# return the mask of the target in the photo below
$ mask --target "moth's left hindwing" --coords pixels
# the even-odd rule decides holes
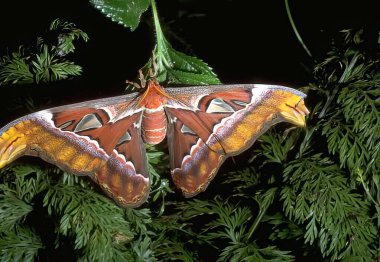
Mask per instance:
[[[88,175],[96,182],[121,206],[138,206],[147,198],[149,191],[149,183],[145,147],[141,137],[141,124],[142,110],[132,105],[136,102],[137,94],[97,100],[45,110],[25,116],[9,124],[0,130],[0,168],[23,155],[29,155],[38,156],[48,162],[58,166],[65,171],[78,175]]]

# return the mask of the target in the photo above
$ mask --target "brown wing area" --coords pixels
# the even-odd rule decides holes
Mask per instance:
[[[204,191],[209,183],[214,177],[221,165],[227,157],[239,154],[250,147],[258,137],[274,124],[283,121],[290,122],[304,127],[305,121],[305,115],[309,113],[303,103],[304,94],[289,88],[274,86],[258,85],[231,89],[230,91],[226,90],[226,86],[222,86],[223,91],[219,92],[217,87],[211,87],[212,93],[207,95],[205,90],[199,90],[201,99],[197,98],[196,86],[193,93],[189,92],[184,96],[179,96],[178,103],[169,105],[166,109],[168,115],[171,120],[169,127],[168,140],[171,159],[172,177],[177,187],[181,189],[185,196],[190,197]],[[192,129],[191,138],[189,133],[182,131]],[[187,109],[184,105],[188,105]],[[187,128],[183,128],[184,124]]]
[[[141,131],[139,125],[141,118],[141,112],[133,112],[129,115],[118,119],[113,119],[114,115],[107,108],[107,103],[115,109],[115,104],[125,105],[126,101],[125,97],[116,99],[101,100],[102,108],[91,108],[92,102],[88,102],[35,113],[19,119],[0,129],[0,168],[13,161],[23,155],[29,155],[38,156],[48,162],[56,165],[68,172],[78,175],[88,175],[96,182],[121,206],[137,206],[144,202],[149,192],[149,184],[145,152],[145,148],[141,138]]]
[[[248,104],[251,98],[249,90],[239,88],[233,92],[217,92],[197,98],[192,95],[187,94],[178,96],[179,104],[165,108],[169,119],[168,140],[170,154],[172,174],[173,180],[177,187],[181,189],[183,193],[186,197],[191,197],[206,189],[209,183],[214,177],[222,164],[227,157],[223,144],[223,138],[213,132],[214,127],[224,119],[229,117],[236,111],[243,109],[245,104]],[[195,105],[193,101],[197,101]]]
[[[225,154],[216,152],[210,149],[196,133],[189,129],[183,129],[184,123],[180,120],[169,115],[169,119],[173,121],[169,126],[167,135],[169,143],[170,159],[173,180],[176,186],[182,190],[183,194],[187,197],[193,196],[204,190],[217,172],[219,167],[223,162],[225,158]]]

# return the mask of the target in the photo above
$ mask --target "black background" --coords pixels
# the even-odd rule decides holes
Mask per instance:
[[[194,55],[208,63],[215,71],[224,83],[274,83],[297,87],[308,83],[310,76],[305,68],[311,61],[296,38],[286,14],[284,1],[208,0],[162,0],[157,3],[161,21],[167,38],[179,50]],[[148,60],[154,45],[154,33],[151,24],[151,15],[149,11],[143,14],[142,22],[134,32],[106,18],[87,1],[70,0],[62,1],[45,1],[3,1],[0,6],[1,10],[0,23],[0,50],[2,55],[17,49],[19,45],[30,45],[47,30],[51,21],[58,18],[75,23],[79,28],[88,33],[90,39],[87,44],[82,41],[76,42],[77,50],[69,58],[84,68],[82,76],[71,80],[45,85],[36,85],[5,87],[0,87],[0,101],[8,102],[21,95],[29,95],[33,98],[44,96],[53,98],[51,104],[56,105],[64,103],[82,101],[102,97],[123,94],[126,79],[134,80],[138,70]],[[295,22],[304,41],[317,60],[321,59],[329,48],[333,37],[337,35],[340,30],[348,28],[364,28],[370,37],[376,37],[378,27],[375,1],[323,1],[304,1],[298,0],[289,2]],[[0,116],[8,120],[16,116]]]

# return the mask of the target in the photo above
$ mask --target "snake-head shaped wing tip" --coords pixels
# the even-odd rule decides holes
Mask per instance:
[[[2,168],[24,154],[26,150],[27,145],[24,133],[18,132],[18,128],[23,125],[23,121],[15,125],[15,127],[11,127],[2,133],[0,129],[0,168]]]
[[[304,100],[301,98],[298,102],[294,103],[290,103],[295,101],[290,101],[282,105],[281,104],[281,109],[280,114],[286,121],[299,126],[304,127],[306,126],[306,116],[310,113],[308,109],[306,107],[304,103]]]
[[[276,105],[278,114],[281,117],[287,122],[294,124],[298,126],[305,127],[306,125],[306,117],[310,112],[306,107],[304,102],[305,94],[297,90],[285,87],[279,87],[275,86],[271,88],[274,91],[273,96],[273,101]]]
[[[306,127],[306,121],[305,117],[310,113],[306,107],[304,101],[307,95],[295,89],[283,86],[273,85],[259,84],[255,84],[256,90],[260,93],[267,94],[263,96],[264,100],[261,101],[267,101],[268,107],[275,107],[276,115],[281,117],[285,121],[302,127]],[[266,90],[263,92],[260,90]]]

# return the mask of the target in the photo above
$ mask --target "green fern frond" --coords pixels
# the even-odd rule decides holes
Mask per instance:
[[[63,57],[75,51],[74,40],[81,39],[85,41],[89,39],[86,33],[76,27],[71,23],[56,19],[51,23],[50,30],[56,33],[58,38],[57,43],[52,43],[48,42],[42,37],[37,37],[36,46],[31,46],[27,48],[20,46],[18,52],[14,52],[10,55],[3,56],[0,60],[0,85],[25,84],[47,82],[52,82],[80,75],[82,71],[81,66],[75,64]]]
[[[0,233],[0,253],[1,261],[35,261],[38,254],[39,250],[43,248],[43,245],[40,238],[30,229],[25,227],[19,227],[14,230],[11,230],[6,233]]]
[[[370,247],[375,239],[377,231],[369,217],[369,213],[368,202],[363,201],[359,195],[353,192],[350,188],[347,180],[340,169],[332,161],[317,154],[304,159],[300,159],[290,162],[284,171],[284,176],[289,179],[289,185],[282,190],[281,194],[281,198],[284,202],[284,210],[287,216],[298,223],[302,224],[306,223],[305,242],[311,244],[318,239],[318,244],[324,256],[330,256],[333,260],[355,256],[364,257],[370,259],[373,255]],[[366,227],[359,226],[366,224]]]

